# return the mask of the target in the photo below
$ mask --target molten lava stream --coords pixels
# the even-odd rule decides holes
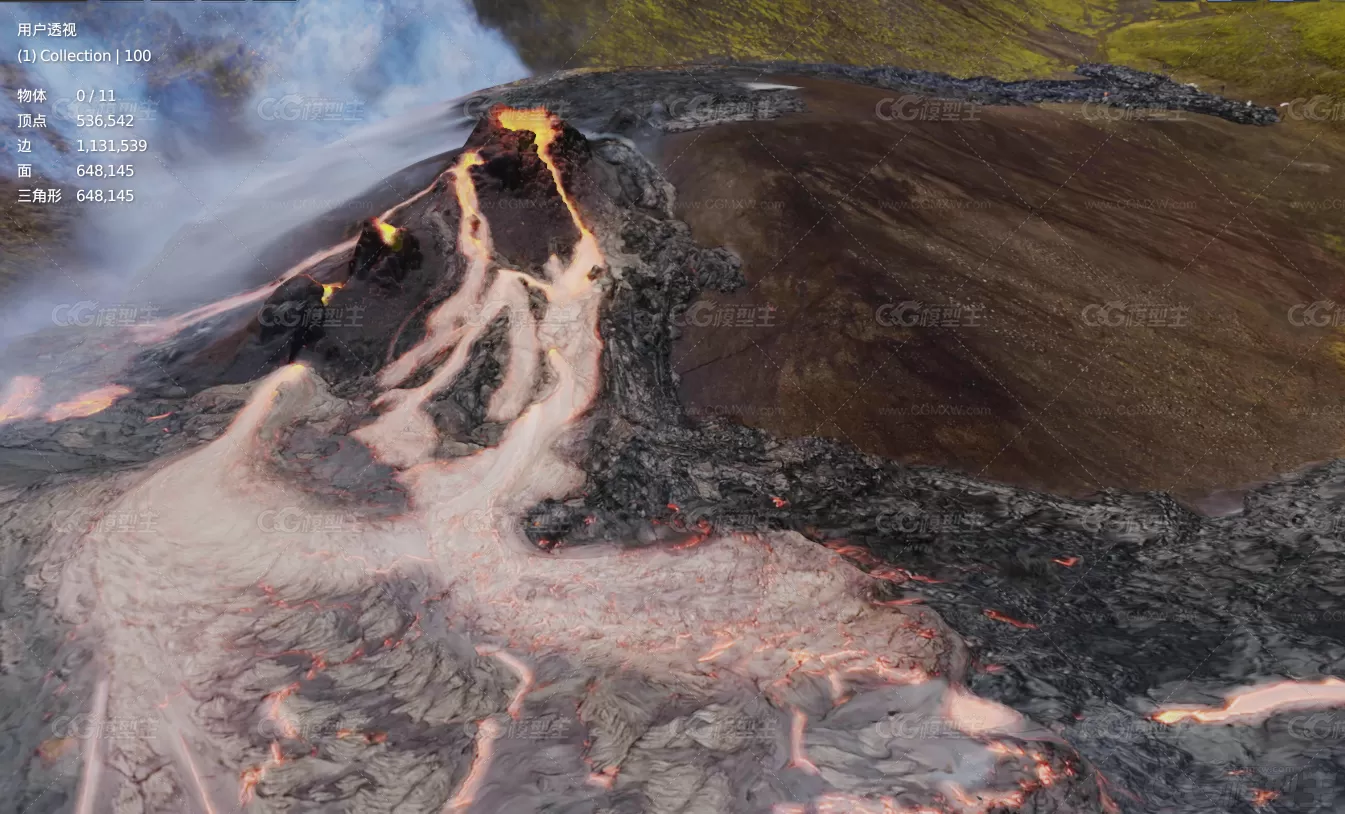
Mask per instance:
[[[476,741],[476,752],[469,772],[457,792],[444,808],[444,814],[450,814],[467,810],[475,800],[491,763],[496,742],[502,733],[502,726],[493,719],[488,718],[480,721]]]
[[[508,650],[484,648],[519,677],[507,712],[518,715],[534,682],[525,654],[542,653],[643,675],[684,696],[708,699],[728,688],[765,690],[792,717],[787,757],[797,771],[826,773],[807,752],[807,692],[793,683],[806,675],[829,681],[840,700],[846,676],[916,685],[935,673],[957,679],[965,658],[955,637],[931,612],[918,606],[876,607],[870,600],[875,579],[837,553],[789,532],[749,538],[714,537],[695,547],[619,551],[599,545],[544,555],[509,524],[487,529],[468,521],[485,507],[503,517],[517,518],[542,501],[576,495],[586,479],[558,444],[596,399],[603,350],[597,323],[607,284],[589,272],[608,263],[596,237],[583,223],[549,155],[555,134],[538,133],[537,146],[582,235],[568,263],[552,262],[547,305],[576,318],[538,321],[522,317],[527,292],[517,275],[500,273],[485,291],[491,256],[488,225],[477,204],[469,170],[480,158],[466,152],[453,170],[468,274],[456,292],[437,309],[422,340],[380,374],[382,414],[354,434],[397,473],[413,511],[354,530],[338,529],[277,544],[256,534],[259,513],[319,505],[299,486],[275,477],[269,465],[288,427],[313,415],[333,413],[342,406],[310,368],[293,364],[264,378],[221,438],[163,466],[129,490],[108,511],[153,511],[157,527],[112,538],[95,531],[80,549],[80,582],[68,591],[74,615],[92,594],[105,646],[122,660],[111,693],[117,713],[135,713],[144,700],[189,686],[188,699],[215,697],[214,677],[236,672],[234,643],[250,629],[249,597],[260,583],[289,608],[318,596],[355,594],[402,568],[433,578],[451,599],[448,622],[484,640],[508,643]],[[420,405],[453,382],[480,327],[469,320],[495,301],[512,307],[509,369],[489,413],[513,418],[497,445],[463,458],[437,459],[439,432]],[[479,723],[472,766],[450,796],[445,811],[484,810],[501,724],[489,717]],[[174,759],[182,785],[209,806],[209,789],[224,781],[201,771],[221,761],[192,758],[188,743],[208,743],[186,709],[178,717]],[[1011,725],[1013,714],[983,699],[970,700],[930,683],[925,712],[965,721],[989,710]],[[236,768],[229,780],[246,800],[277,756],[269,763]],[[393,389],[421,367],[448,356],[426,385],[410,390]],[[1021,791],[967,794],[966,811]],[[262,701],[266,714],[281,715],[279,689]],[[603,785],[619,783],[618,765],[596,772]],[[993,766],[999,756],[982,746],[973,765]],[[535,361],[545,347],[545,369]]]
[[[58,404],[49,409],[45,415],[46,420],[52,422],[75,418],[87,417],[101,412],[121,398],[131,392],[127,387],[110,385],[80,395],[69,401]]]
[[[106,409],[118,400],[131,392],[128,388],[116,385],[108,385],[80,394],[69,400],[57,404],[42,412],[37,404],[42,392],[41,380],[32,376],[17,376],[7,385],[3,398],[0,402],[0,424],[33,418],[41,414],[44,421],[56,422],[74,418],[82,418],[94,415]]]
[[[1223,707],[1206,707],[1186,705],[1174,705],[1161,708],[1150,717],[1161,723],[1173,724],[1188,720],[1201,723],[1258,724],[1278,712],[1345,706],[1345,680],[1329,677],[1316,681],[1285,680],[1228,692]]]
[[[729,538],[681,551],[666,548],[614,556],[594,549],[544,557],[525,541],[507,531],[477,532],[462,521],[483,505],[514,517],[542,500],[570,495],[583,484],[583,475],[555,453],[557,441],[594,400],[602,348],[596,326],[603,291],[590,280],[589,269],[606,262],[593,233],[583,224],[548,152],[555,136],[539,134],[538,147],[582,235],[573,257],[546,290],[550,308],[564,308],[582,317],[570,323],[522,324],[538,338],[528,346],[546,346],[554,378],[549,394],[523,411],[496,446],[451,462],[433,459],[439,435],[420,405],[458,376],[481,327],[464,324],[464,316],[508,293],[503,273],[486,295],[480,294],[491,259],[489,226],[479,207],[468,170],[481,162],[474,153],[464,154],[453,171],[462,216],[460,246],[470,265],[463,286],[431,316],[428,335],[382,373],[382,386],[393,387],[451,349],[453,353],[427,384],[410,391],[388,391],[380,419],[355,433],[383,462],[404,470],[401,478],[417,506],[436,508],[425,527],[466,625],[537,651],[557,650],[618,663],[692,691],[712,688],[727,673],[760,685],[777,686],[797,673],[823,675],[865,673],[898,681],[918,681],[943,667],[944,645],[923,634],[926,625],[897,624],[905,610],[878,610],[866,600],[871,579],[840,556],[794,535],[777,535],[746,547]],[[805,753],[807,714],[793,710],[790,765],[806,773],[819,771]],[[506,126],[538,125],[542,114],[520,117],[506,112],[499,119]],[[492,400],[491,413],[516,393],[505,387]],[[488,761],[488,738],[481,743],[477,761]],[[465,787],[454,800],[475,798],[475,788]],[[511,353],[511,368],[532,354]]]
[[[396,250],[401,249],[401,233],[398,228],[386,222],[380,218],[374,217],[373,222],[383,243],[390,248]]]

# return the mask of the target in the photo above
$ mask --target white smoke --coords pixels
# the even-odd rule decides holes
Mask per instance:
[[[32,139],[34,172],[57,181],[73,199],[76,186],[134,189],[134,203],[81,204],[80,242],[86,262],[78,269],[46,259],[24,273],[25,285],[10,291],[0,315],[5,340],[52,326],[51,312],[62,303],[91,300],[106,305],[179,304],[208,281],[210,294],[246,287],[243,272],[258,270],[262,250],[292,229],[365,191],[399,169],[460,146],[464,134],[441,114],[446,102],[478,89],[526,77],[527,69],[500,35],[483,27],[465,0],[411,0],[394,4],[377,0],[326,0],[322,2],[219,4],[133,4],[97,2],[78,7],[0,6],[0,41],[5,59],[14,59],[21,48],[85,50],[150,47],[161,68],[185,47],[199,61],[240,68],[252,81],[232,97],[205,85],[208,70],[182,75],[125,64],[29,63],[7,66],[21,70],[26,86],[45,89],[48,105],[19,105],[13,92],[0,101],[0,129],[11,128],[20,112],[46,112],[49,128],[69,144],[80,138],[145,138],[149,153],[95,156],[54,150],[46,140],[6,129],[4,174],[13,175],[19,136]],[[97,131],[74,127],[74,114],[129,111],[138,118],[134,129]],[[135,163],[135,178],[98,183],[75,176],[77,163]],[[17,37],[18,24],[75,22],[77,38]],[[92,89],[115,90],[115,107],[77,102],[78,93]]]

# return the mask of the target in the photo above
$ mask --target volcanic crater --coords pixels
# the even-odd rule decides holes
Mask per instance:
[[[3,523],[7,616],[0,644],[2,686],[42,685],[43,704],[6,711],[24,811],[170,811],[965,812],[1255,811],[1268,789],[1306,813],[1338,804],[1339,742],[1303,736],[1288,713],[1339,706],[1342,651],[1339,619],[1341,464],[1325,464],[1249,489],[1239,513],[1206,517],[1166,494],[1105,488],[1085,498],[1023,488],[1025,463],[1001,483],[941,467],[908,465],[855,444],[692,414],[708,363],[678,373],[678,351],[708,340],[686,324],[694,304],[764,283],[760,225],[732,250],[711,215],[676,217],[709,160],[676,166],[704,126],[711,141],[770,120],[772,149],[836,126],[837,109],[873,103],[872,87],[829,88],[839,71],[823,66],[774,67],[772,88],[745,87],[741,68],[696,68],[719,95],[692,120],[613,114],[608,93],[688,80],[663,74],[572,75],[503,90],[460,149],[443,156],[433,181],[258,288],[130,332],[109,386],[51,405],[35,379],[13,382],[5,398]],[[1267,118],[1136,78],[1095,71],[1090,82],[1120,82],[1248,129]],[[930,337],[916,344],[926,387],[961,381],[975,355]],[[985,81],[957,87],[893,71],[844,79],[882,86],[919,81],[944,95],[1010,93]],[[1227,766],[1272,753],[1296,767],[1295,780],[1230,774]],[[521,101],[528,96],[577,97],[574,123]],[[995,108],[984,127],[1029,126],[1042,108]],[[1069,100],[1086,89],[1049,86],[1012,93]],[[129,723],[135,737],[90,736]]]

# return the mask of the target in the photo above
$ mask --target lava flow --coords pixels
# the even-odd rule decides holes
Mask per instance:
[[[435,803],[442,811],[503,810],[486,799],[517,782],[508,769],[491,772],[505,751],[504,721],[518,718],[542,691],[539,665],[556,657],[595,671],[597,686],[633,673],[658,686],[669,699],[766,698],[788,727],[778,766],[803,776],[827,777],[829,749],[809,750],[809,728],[818,688],[830,685],[834,704],[850,704],[847,687],[900,694],[909,714],[951,720],[965,748],[955,756],[936,739],[913,739],[900,781],[948,811],[979,812],[1023,800],[1028,786],[970,792],[988,784],[1006,755],[981,738],[1020,726],[1020,715],[959,688],[969,659],[956,636],[927,607],[873,603],[873,584],[892,575],[867,574],[842,555],[791,533],[709,538],[695,546],[586,546],[547,553],[531,545],[515,524],[472,522],[482,512],[515,519],[540,502],[575,495],[585,482],[565,444],[582,439],[582,417],[594,407],[602,381],[601,309],[629,259],[613,229],[588,227],[552,153],[561,124],[547,112],[502,110],[494,123],[507,132],[526,130],[580,237],[565,263],[553,255],[541,270],[500,268],[472,175],[486,167],[478,151],[465,150],[450,171],[443,208],[457,211],[461,278],[454,292],[428,314],[422,338],[378,373],[377,416],[352,433],[408,493],[408,512],[361,519],[359,526],[283,537],[258,533],[258,518],[275,512],[328,513],[316,496],[272,469],[291,427],[357,409],[331,393],[315,369],[299,363],[280,368],[258,383],[224,435],[149,474],[108,508],[156,516],[155,527],[116,534],[97,528],[85,538],[64,597],[72,616],[91,606],[108,659],[109,709],[120,717],[149,714],[145,699],[170,698],[159,709],[168,732],[158,745],[116,745],[159,750],[145,761],[174,764],[183,795],[217,811],[219,798],[255,801],[281,767],[301,761],[271,742],[268,759],[243,763],[209,732],[216,699],[222,677],[244,674],[238,642],[252,635],[257,586],[293,620],[316,600],[365,592],[395,576],[428,580],[446,599],[434,636],[465,635],[479,642],[476,654],[504,665],[516,683],[502,710],[460,717],[476,723],[470,764],[452,768],[453,787]],[[509,320],[501,381],[488,403],[489,419],[506,426],[497,442],[465,457],[444,458],[438,451],[443,433],[425,409],[468,369],[473,349],[497,317]],[[632,776],[623,762],[634,745],[634,700],[617,699],[594,711],[581,705],[581,721],[597,733],[574,787],[616,793]],[[300,686],[287,678],[258,695],[257,713],[287,738],[300,735],[284,711]],[[1024,757],[1039,789],[1050,780],[1035,754]],[[533,313],[537,303],[574,317],[550,321]],[[327,666],[319,652],[305,681]]]
[[[336,290],[343,288],[345,284],[339,283],[328,283],[324,284],[320,284],[322,287],[321,305],[325,306],[329,305]]]
[[[404,381],[430,360],[447,359],[419,388],[386,391],[379,420],[355,433],[381,461],[400,469],[416,505],[436,507],[427,529],[438,560],[456,564],[445,574],[472,625],[526,641],[530,650],[565,648],[580,639],[589,654],[605,650],[622,663],[647,663],[649,671],[687,687],[708,687],[720,672],[735,672],[754,682],[780,681],[795,672],[863,672],[912,680],[940,670],[941,647],[892,625],[892,616],[871,610],[860,589],[865,577],[835,554],[793,537],[743,546],[729,540],[684,551],[654,550],[639,556],[595,556],[596,551],[545,557],[525,541],[502,534],[478,534],[463,528],[460,520],[482,505],[511,516],[546,498],[563,496],[582,484],[581,474],[556,454],[555,445],[593,401],[602,353],[596,319],[606,288],[594,282],[593,269],[608,262],[564,187],[550,151],[555,123],[541,111],[505,112],[498,119],[505,129],[538,127],[537,147],[582,237],[568,265],[549,264],[549,281],[541,288],[551,306],[581,316],[569,322],[532,321],[527,308],[511,308],[510,369],[490,405],[490,415],[507,420],[537,387],[537,350],[543,347],[552,378],[550,393],[521,412],[497,446],[449,463],[432,460],[439,433],[420,405],[451,383],[466,363],[469,349],[491,319],[464,321],[474,306],[503,305],[526,295],[528,284],[516,271],[498,270],[493,286],[484,286],[492,251],[488,224],[476,200],[470,174],[481,158],[466,152],[452,171],[462,218],[460,244],[470,266],[459,292],[430,316],[428,336],[381,374],[385,387]],[[788,608],[804,595],[816,599],[808,618],[789,619]]]
[[[8,385],[0,402],[0,425],[39,417],[48,422],[57,422],[73,418],[89,417],[103,411],[132,391],[128,388],[118,385],[107,385],[75,396],[43,410],[38,404],[43,391],[41,380],[36,377],[23,375],[14,377]]]
[[[1175,705],[1162,708],[1152,715],[1153,720],[1169,725],[1189,720],[1198,723],[1257,724],[1279,712],[1345,706],[1345,680],[1327,677],[1318,681],[1300,681],[1288,680],[1237,690],[1227,694],[1225,703],[1220,707],[1182,706]]]
[[[374,218],[373,222],[379,233],[379,235],[385,245],[394,250],[400,249],[401,245],[401,230],[379,218]]]
[[[82,418],[97,414],[110,406],[122,397],[131,392],[128,388],[115,385],[109,385],[78,396],[68,401],[56,404],[45,413],[46,420],[54,422],[72,418]]]

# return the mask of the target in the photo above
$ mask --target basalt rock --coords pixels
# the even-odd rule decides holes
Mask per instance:
[[[479,151],[482,164],[470,169],[482,214],[490,221],[492,237],[496,250],[504,261],[520,268],[541,268],[550,256],[569,256],[579,238],[563,199],[539,153],[535,135],[529,130],[509,130],[500,125],[495,115],[501,108],[495,107],[490,115],[479,121],[464,148]],[[564,125],[550,147],[563,182],[571,189],[575,188],[574,167],[588,160],[589,142],[572,127]]]
[[[456,104],[459,112],[469,116],[483,116],[493,102],[521,106],[542,105],[592,132],[612,132],[638,139],[660,133],[670,133],[740,121],[769,119],[804,109],[802,100],[790,88],[758,87],[764,76],[837,79],[934,99],[954,100],[989,105],[1021,105],[1039,103],[1086,103],[1121,110],[1133,108],[1180,111],[1216,116],[1240,124],[1269,125],[1279,121],[1276,111],[1249,102],[1231,100],[1161,76],[1115,65],[1086,63],[1075,69],[1080,79],[1003,81],[987,77],[958,78],[946,74],[888,66],[862,66],[775,61],[691,66],[675,70],[586,71],[540,77],[469,97]]]
[[[301,275],[283,283],[264,303],[258,319],[260,331],[259,341],[265,345],[282,335],[288,337],[285,360],[293,363],[304,346],[320,338],[322,333],[323,286],[309,277]]]
[[[349,263],[348,278],[358,280],[372,279],[383,284],[396,284],[402,282],[409,272],[420,268],[423,260],[418,238],[404,230],[398,229],[387,239],[374,220],[370,219],[362,224],[357,242]]]

